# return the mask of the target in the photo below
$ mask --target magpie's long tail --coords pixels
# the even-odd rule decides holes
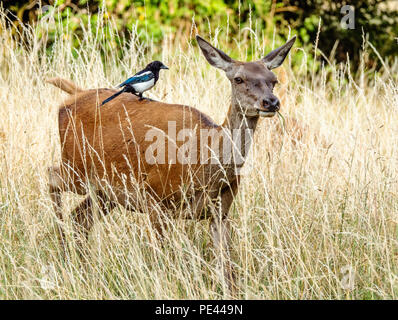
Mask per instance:
[[[102,106],[108,102],[112,100],[118,96],[122,93],[125,92],[125,88],[123,88],[123,89],[111,96],[104,100],[101,104],[101,106]]]

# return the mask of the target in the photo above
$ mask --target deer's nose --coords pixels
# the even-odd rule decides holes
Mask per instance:
[[[268,109],[267,110],[267,111],[274,112],[278,111],[280,107],[280,103],[278,98],[274,97],[271,97],[263,99],[263,107]]]

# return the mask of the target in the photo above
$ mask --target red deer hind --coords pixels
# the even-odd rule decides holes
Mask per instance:
[[[182,217],[199,219],[210,218],[213,241],[223,272],[224,282],[230,290],[234,290],[235,283],[229,258],[229,235],[228,212],[239,187],[239,169],[243,164],[253,136],[244,134],[255,131],[259,117],[273,117],[280,107],[279,99],[272,92],[277,79],[271,70],[281,65],[294,43],[295,37],[271,52],[262,59],[254,62],[240,62],[235,60],[197,35],[199,47],[210,64],[224,71],[231,83],[232,101],[224,123],[218,126],[206,115],[193,107],[147,100],[140,101],[133,95],[125,93],[100,108],[102,101],[117,91],[113,89],[100,89],[84,90],[77,87],[70,81],[57,78],[48,81],[71,95],[59,109],[59,131],[62,149],[62,158],[60,166],[49,168],[49,182],[51,195],[57,216],[62,221],[61,192],[72,191],[86,196],[85,200],[72,211],[72,219],[79,241],[86,239],[94,223],[92,194],[96,195],[99,211],[105,215],[119,203],[130,210],[146,210],[156,230],[162,235],[164,219]],[[233,131],[245,137],[243,144],[224,149],[221,155],[217,153],[216,162],[212,156],[214,139],[220,145],[227,146]],[[189,162],[177,156],[186,143],[186,136],[192,143],[188,144]],[[165,143],[163,147],[153,142],[155,137],[161,140],[159,134],[163,135]],[[61,222],[59,226],[61,244],[65,245]],[[184,132],[183,139],[175,139],[175,135]],[[208,158],[202,156],[208,151]],[[145,202],[140,195],[144,194]]]

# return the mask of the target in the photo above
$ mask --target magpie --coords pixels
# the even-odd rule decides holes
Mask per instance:
[[[123,89],[106,99],[102,102],[101,106],[105,104],[115,98],[122,93],[129,92],[137,96],[139,96],[140,100],[144,100],[143,93],[150,89],[155,85],[159,78],[159,73],[160,69],[170,69],[159,61],[154,61],[149,63],[145,68],[119,85],[117,86]]]

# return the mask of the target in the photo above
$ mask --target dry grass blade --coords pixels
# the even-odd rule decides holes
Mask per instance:
[[[310,79],[303,75],[291,76],[295,73],[288,66],[281,112],[285,118],[283,130],[279,118],[262,120],[252,155],[253,170],[245,176],[231,215],[234,266],[239,276],[239,297],[246,299],[292,299],[397,298],[398,156],[398,85],[392,80],[364,81],[360,91],[345,72],[337,66],[329,66],[328,81],[325,86],[326,70]],[[154,245],[147,216],[143,213],[128,213],[119,208],[105,218],[105,223],[97,224],[90,240],[88,263],[83,264],[73,252],[67,261],[63,260],[56,237],[53,212],[47,185],[47,168],[59,160],[60,148],[57,127],[57,107],[65,95],[45,82],[46,78],[58,76],[72,79],[83,88],[107,87],[117,83],[152,59],[152,51],[142,57],[142,47],[134,40],[126,45],[123,59],[108,51],[104,60],[97,49],[101,44],[96,36],[87,31],[77,55],[73,57],[67,36],[57,39],[51,55],[44,55],[45,44],[38,39],[33,30],[24,30],[30,36],[27,45],[13,40],[6,28],[0,30],[0,142],[2,154],[0,164],[0,299],[42,298],[46,299],[107,298],[136,299],[217,299],[223,297],[221,277],[214,268],[207,222],[175,221],[167,232],[163,246]],[[229,84],[219,73],[209,69],[197,49],[190,46],[183,53],[165,40],[162,59],[171,69],[149,94],[151,98],[194,106],[209,114],[217,121],[221,121],[228,107]],[[71,193],[64,198],[65,212],[70,212],[79,199]],[[4,27],[4,13],[0,12],[0,22]],[[65,225],[71,229],[69,220]]]

